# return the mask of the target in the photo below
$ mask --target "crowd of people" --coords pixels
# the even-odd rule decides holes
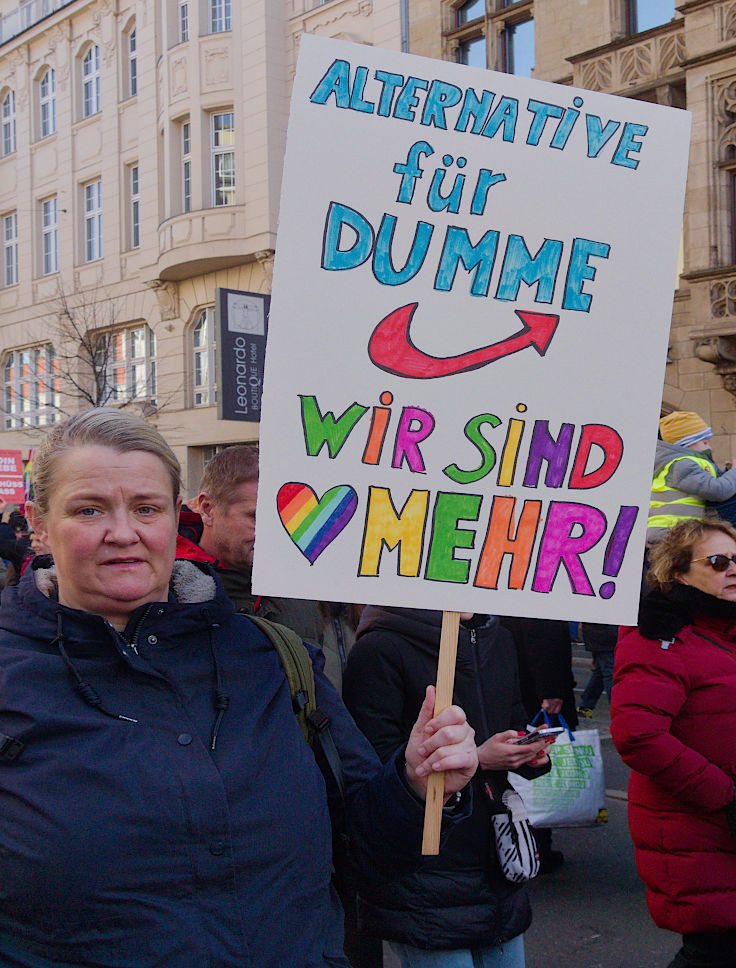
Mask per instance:
[[[582,623],[582,637],[593,658],[591,678],[576,704],[569,623],[461,613],[453,706],[433,713],[442,612],[254,596],[251,585],[258,475],[258,446],[228,446],[209,462],[191,506],[182,506],[180,467],[165,439],[145,421],[122,410],[101,408],[78,415],[53,429],[33,456],[33,498],[23,510],[7,508],[0,526],[0,555],[7,563],[0,624],[0,964],[17,968],[243,968],[382,968],[384,939],[403,968],[525,968],[523,936],[532,918],[527,889],[504,874],[491,831],[513,773],[531,779],[550,771],[549,738],[518,744],[540,709],[575,728],[607,693],[614,742],[631,771],[629,814],[637,864],[655,924],[684,936],[671,968],[736,968],[736,701],[736,530],[728,518],[736,500],[736,470],[719,471],[705,443],[713,433],[695,413],[663,417],[652,489],[645,582],[637,629]],[[444,776],[441,847],[437,857],[421,857],[426,778],[439,770]],[[534,831],[543,875],[565,862],[548,829]]]

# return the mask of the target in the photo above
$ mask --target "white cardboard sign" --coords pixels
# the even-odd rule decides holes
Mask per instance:
[[[635,618],[679,242],[690,130],[688,112],[395,52],[304,35],[291,104],[264,381],[254,591],[303,598],[623,623]]]

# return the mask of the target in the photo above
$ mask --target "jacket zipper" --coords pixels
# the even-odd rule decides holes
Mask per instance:
[[[714,645],[720,649],[732,655],[736,654],[733,650],[703,634],[693,629],[694,634],[707,641]]]
[[[483,700],[483,695],[480,684],[480,670],[477,657],[476,644],[477,644],[476,629],[469,630],[474,678],[483,732],[484,741],[489,738],[489,727]]]
[[[113,628],[113,632],[129,646],[137,656],[139,656],[138,645],[138,637],[142,627],[149,614],[153,604],[149,604],[140,618],[134,630],[132,638],[130,640],[126,639],[124,635]]]

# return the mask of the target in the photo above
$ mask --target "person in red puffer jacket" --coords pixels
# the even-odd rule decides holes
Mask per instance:
[[[736,968],[736,811],[734,778],[736,774],[736,529],[725,521],[688,519],[669,530],[652,551],[649,577],[654,589],[641,601],[638,628],[622,630],[617,647],[611,713],[611,732],[618,751],[632,770],[629,786],[629,824],[639,873],[646,886],[648,907],[657,926],[682,934],[684,943],[668,968]]]

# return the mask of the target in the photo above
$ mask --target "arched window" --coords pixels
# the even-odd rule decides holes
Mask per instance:
[[[1,111],[2,121],[2,152],[3,156],[16,152],[16,125],[15,102],[15,92],[11,90],[6,93],[2,101],[2,107]]]
[[[138,85],[137,80],[138,73],[137,68],[137,39],[135,25],[127,34],[126,38],[127,60],[127,92],[128,96],[132,97],[137,95],[137,89]]]
[[[98,45],[93,45],[87,50],[82,59],[82,116],[85,118],[99,112],[101,108],[100,87],[100,50]]]
[[[56,88],[55,71],[49,67],[42,75],[39,84],[39,116],[40,120],[39,131],[42,138],[46,137],[56,132],[57,128],[56,113]]]
[[[192,402],[194,407],[201,407],[214,405],[217,400],[216,375],[216,347],[214,327],[214,307],[206,307],[199,315],[196,322],[191,331],[192,367]]]

